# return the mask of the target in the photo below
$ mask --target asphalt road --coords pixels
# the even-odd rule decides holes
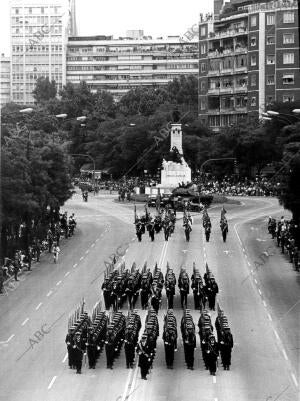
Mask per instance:
[[[206,243],[203,236],[201,215],[195,215],[190,243],[185,242],[181,219],[177,223],[175,233],[167,243],[160,233],[152,243],[146,234],[140,244],[135,239],[132,205],[120,204],[110,196],[91,196],[87,204],[76,194],[67,204],[65,209],[76,213],[78,226],[74,237],[64,242],[58,265],[54,265],[49,255],[43,257],[42,263],[36,265],[32,273],[23,276],[20,282],[0,298],[0,348],[1,352],[0,375],[0,401],[138,401],[192,400],[211,401],[295,401],[299,399],[299,319],[300,313],[299,278],[266,232],[266,219],[268,215],[289,215],[283,212],[276,199],[258,198],[240,198],[242,204],[226,206],[229,223],[229,233],[227,242],[223,243],[219,226],[220,206],[215,206],[209,210],[213,227],[210,243]],[[173,370],[166,369],[162,339],[162,320],[167,307],[164,291],[162,308],[159,312],[160,334],[154,367],[146,382],[141,380],[138,369],[126,370],[124,350],[116,361],[113,370],[107,370],[104,352],[100,357],[95,370],[90,370],[83,365],[83,375],[77,375],[67,367],[65,339],[68,317],[84,297],[87,310],[91,311],[94,305],[101,297],[100,287],[103,279],[104,263],[118,249],[122,249],[127,268],[134,262],[141,267],[146,260],[151,269],[157,261],[165,274],[167,261],[178,276],[181,266],[185,266],[191,275],[193,262],[198,266],[203,276],[206,260],[216,278],[220,291],[218,300],[228,317],[235,343],[232,356],[232,366],[230,371],[224,371],[220,365],[216,377],[211,377],[204,367],[197,337],[194,371],[187,370],[184,362],[183,347],[180,339]],[[178,325],[182,314],[177,293],[174,307]],[[262,267],[256,268],[255,262],[263,252],[269,252]],[[193,310],[193,301],[191,293],[188,302],[196,324],[200,313]],[[144,322],[146,312],[138,309]],[[212,321],[216,320],[216,312],[212,312]]]

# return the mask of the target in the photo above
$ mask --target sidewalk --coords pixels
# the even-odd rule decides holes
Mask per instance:
[[[15,280],[14,275],[10,277],[3,281],[3,290],[1,294],[0,292],[0,296],[4,296],[7,295],[8,297],[8,291],[13,291],[18,288],[18,287],[23,280],[24,282],[24,277],[22,280],[23,275],[27,276],[31,274],[36,268],[40,266],[43,262],[41,259],[43,256],[50,255],[52,261],[52,253],[49,253],[48,250],[44,250],[46,251],[42,251],[40,256],[40,260],[38,263],[36,260],[32,260],[31,264],[31,268],[29,271],[27,267],[25,267],[21,268],[17,275],[18,279],[18,281]],[[60,240],[60,244],[63,245],[63,243],[67,241],[66,240],[70,239],[71,237],[67,239],[63,236]],[[47,259],[43,260],[49,262],[49,261]]]

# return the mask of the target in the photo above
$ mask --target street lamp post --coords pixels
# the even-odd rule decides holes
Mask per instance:
[[[200,176],[201,177],[203,173],[203,167],[207,164],[213,161],[231,160],[233,160],[236,164],[237,160],[237,159],[233,157],[229,157],[231,158],[215,158],[209,159],[205,161],[201,164],[199,172]],[[200,204],[200,181],[199,183],[199,206]]]

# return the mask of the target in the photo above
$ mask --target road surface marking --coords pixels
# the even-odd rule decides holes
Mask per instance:
[[[242,250],[245,254],[245,248],[242,248]]]
[[[47,295],[48,298],[52,293],[54,291],[50,290]]]
[[[99,238],[98,238],[94,241],[97,242],[99,241]]]
[[[247,262],[248,266],[251,266],[251,264],[248,260]]]
[[[12,334],[6,342],[8,343],[14,336],[15,338],[15,334]]]
[[[282,352],[285,359],[286,360],[288,361],[288,357],[285,350],[283,349],[282,348]]]
[[[62,281],[61,280],[55,284],[57,285],[58,287],[60,285]]]
[[[215,396],[214,401],[218,401],[218,397],[217,399]]]
[[[70,273],[70,271],[68,271],[65,275],[66,278]]]
[[[272,318],[270,314],[268,312],[268,317],[271,322],[272,320]]]
[[[213,383],[216,384],[216,376],[213,376]]]
[[[273,330],[277,339],[279,340],[279,336],[276,330],[275,329]]]
[[[253,268],[251,271],[251,274],[255,273],[254,272]]]
[[[48,387],[48,390],[50,390],[54,383],[57,377],[58,376],[54,376],[50,383]]]
[[[135,371],[133,370],[132,369],[128,375],[125,387],[121,400],[122,401],[126,400],[127,393],[129,389],[128,389],[130,381],[131,381],[131,377],[134,373]]]
[[[295,387],[298,387],[298,383],[296,378],[293,372],[291,375],[295,385],[297,386]]]
[[[247,254],[243,255],[246,257],[244,258],[248,258]]]
[[[42,305],[42,303],[39,303],[35,309],[38,310]]]
[[[76,262],[73,266],[73,268],[76,268],[77,267],[77,263]]]
[[[81,261],[85,258],[83,257],[84,256],[80,257],[80,261]]]
[[[68,356],[68,354],[67,352],[64,358],[63,357],[62,363],[66,363],[65,362]]]
[[[89,250],[86,250],[85,253],[88,254],[89,252]]]
[[[91,246],[91,248],[95,246],[95,244],[94,242]]]
[[[258,287],[258,291],[261,296],[262,294],[262,293],[260,289]]]
[[[255,278],[254,280],[257,285],[257,280]]]
[[[242,246],[242,242],[236,229],[237,222],[234,226],[234,230],[235,230],[237,236],[241,246]]]
[[[29,318],[26,318],[21,325],[24,326],[29,320]]]
[[[267,305],[265,301],[263,299],[263,304],[266,308],[267,306]]]
[[[128,251],[128,247],[125,252],[126,254]]]

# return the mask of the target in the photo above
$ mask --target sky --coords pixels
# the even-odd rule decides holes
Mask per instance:
[[[171,35],[178,35],[183,36],[193,25],[199,21],[199,13],[213,12],[213,0],[108,0],[76,0],[76,6],[77,22],[79,30],[79,35],[112,35],[116,37],[125,36],[126,30],[135,29],[140,29],[144,30],[144,34],[155,37]],[[9,55],[9,0],[0,0],[0,52]]]

